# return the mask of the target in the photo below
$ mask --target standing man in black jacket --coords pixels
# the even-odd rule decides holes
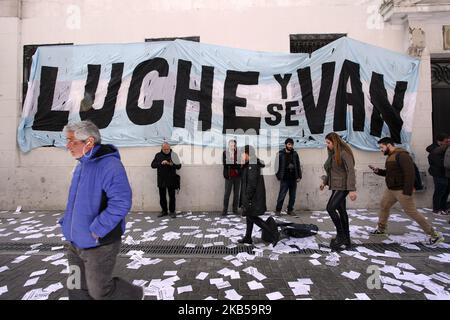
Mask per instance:
[[[427,147],[426,150],[429,153],[428,160],[430,166],[428,172],[433,178],[434,183],[433,206],[433,213],[437,215],[448,216],[449,214],[447,204],[448,197],[450,193],[450,178],[446,176],[446,171],[444,165],[445,148],[450,144],[450,136],[447,134],[438,134],[436,138],[436,142]]]
[[[222,159],[223,165],[223,174],[225,181],[225,189],[222,216],[226,216],[228,211],[229,200],[232,188],[233,190],[233,213],[237,215],[238,208],[240,185],[240,165],[239,161],[237,148],[237,144],[236,140],[230,140],[228,144],[228,149],[224,150]]]
[[[295,215],[293,210],[296,197],[297,183],[301,181],[302,175],[298,153],[293,149],[294,143],[293,139],[289,138],[285,142],[285,148],[279,151],[278,156],[278,166],[276,176],[280,183],[280,187],[276,207],[276,215],[280,216],[284,200],[288,191],[289,191],[288,215]]]
[[[151,167],[157,170],[157,182],[159,190],[160,199],[160,203],[162,210],[158,217],[168,216],[166,195],[167,191],[169,195],[169,205],[170,215],[172,218],[176,218],[175,208],[176,204],[175,195],[175,190],[179,188],[179,179],[176,173],[181,167],[180,161],[177,155],[170,147],[169,143],[164,143],[160,152],[156,154],[152,162]]]

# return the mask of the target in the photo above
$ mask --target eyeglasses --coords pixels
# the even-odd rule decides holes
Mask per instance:
[[[81,140],[71,139],[67,139],[66,142],[67,146],[69,144],[76,145],[74,144],[84,143],[87,141],[85,140]]]

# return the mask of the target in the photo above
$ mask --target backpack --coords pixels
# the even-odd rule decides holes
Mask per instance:
[[[414,161],[413,162],[415,174],[414,187],[416,191],[419,191],[424,189],[424,187],[420,173],[418,168]],[[397,164],[399,168],[400,166],[399,157],[399,153],[397,153],[395,158]]]
[[[301,238],[303,238],[316,235],[319,229],[317,225],[311,224],[299,224],[293,223],[282,227],[281,233],[288,237]]]
[[[267,221],[268,222],[270,218],[276,224],[276,228],[281,227],[281,232],[284,236],[289,237],[299,238],[303,238],[316,235],[319,229],[317,225],[311,224],[300,224],[288,222],[281,222],[277,223],[275,221],[271,216]],[[263,231],[262,237],[264,241],[263,234],[264,236],[264,229]]]
[[[444,166],[446,169],[450,169],[450,147],[447,147],[446,152],[445,150],[444,161]]]
[[[263,241],[268,242],[273,242],[276,238],[277,240],[279,239],[279,235],[278,226],[275,220],[271,217],[269,217],[265,222],[269,227],[271,231],[269,232],[264,229],[262,229],[261,237]]]
[[[181,188],[180,180],[180,176],[177,174],[175,174],[175,182],[174,189],[178,190],[177,191],[178,194]]]

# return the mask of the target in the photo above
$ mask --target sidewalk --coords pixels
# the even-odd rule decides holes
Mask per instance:
[[[156,217],[158,213],[134,212],[127,217],[127,230],[123,238],[123,247],[117,262],[115,274],[145,287],[146,299],[359,299],[450,299],[450,225],[447,218],[436,217],[428,209],[421,209],[436,229],[444,234],[447,241],[436,247],[424,246],[417,242],[425,241],[426,237],[417,225],[399,211],[392,211],[388,236],[370,236],[369,232],[376,224],[377,217],[376,212],[364,210],[349,210],[352,238],[355,245],[352,250],[339,253],[330,253],[327,247],[334,229],[328,214],[322,211],[300,212],[294,218],[284,215],[276,220],[316,224],[320,228],[317,236],[300,239],[282,239],[275,248],[261,241],[260,232],[256,226],[253,233],[254,246],[237,245],[236,241],[245,233],[245,219],[239,216],[220,217],[219,213],[181,212],[176,219]],[[18,213],[0,211],[0,299],[66,299],[67,260],[65,259],[61,231],[57,224],[62,212],[28,212]],[[381,280],[378,289],[369,289],[368,284],[377,286],[377,280]],[[380,277],[374,277],[374,272],[380,272]],[[368,273],[368,266],[374,269]]]

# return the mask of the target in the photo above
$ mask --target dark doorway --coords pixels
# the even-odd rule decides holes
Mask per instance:
[[[450,58],[431,59],[431,71],[432,93],[432,118],[433,140],[434,141],[437,134],[442,133],[450,134]]]
[[[316,50],[342,37],[347,35],[344,33],[339,33],[337,34],[292,34],[288,37],[290,37],[290,53],[308,53],[310,54]]]

